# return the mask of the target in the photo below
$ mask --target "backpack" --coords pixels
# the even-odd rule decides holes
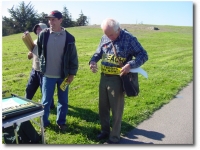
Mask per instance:
[[[17,129],[18,138],[17,136],[19,144],[39,144],[41,141],[41,135],[39,135],[33,126],[30,121],[25,121],[27,122],[24,122],[20,124],[18,130]],[[2,133],[3,139],[5,144],[16,144],[16,137],[14,132],[15,128],[14,126],[9,126],[11,127],[3,128],[3,135]]]

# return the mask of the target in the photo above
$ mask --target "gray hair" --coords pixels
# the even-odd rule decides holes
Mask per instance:
[[[48,28],[46,24],[42,23],[37,24],[39,25],[42,30],[46,28]]]
[[[104,20],[103,21],[101,24],[101,29],[105,28],[103,27],[107,25],[108,26],[113,28],[116,33],[120,27],[119,21],[118,23],[116,20],[109,18],[108,18]]]

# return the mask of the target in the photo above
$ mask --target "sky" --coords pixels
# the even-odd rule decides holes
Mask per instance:
[[[39,14],[43,12],[49,14],[52,10],[56,10],[63,11],[63,7],[67,7],[68,10],[71,15],[73,20],[78,19],[79,15],[82,11],[84,15],[88,17],[90,26],[94,24],[100,25],[102,21],[106,18],[113,18],[117,20],[121,24],[140,24],[163,25],[186,26],[193,26],[193,9],[194,1],[68,1],[43,1],[32,0],[31,3],[34,8]],[[2,16],[10,17],[8,10],[12,8],[12,6],[17,7],[23,1],[16,1],[2,0]],[[31,1],[24,0],[26,5]]]

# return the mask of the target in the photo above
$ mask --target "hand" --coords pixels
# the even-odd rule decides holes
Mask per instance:
[[[130,64],[126,64],[125,67],[124,65],[120,71],[120,76],[128,74],[130,71]]]
[[[34,53],[30,52],[28,54],[28,59],[32,59],[33,58],[33,54]]]
[[[74,75],[69,75],[67,81],[68,85],[69,84],[73,81],[74,77]]]
[[[93,73],[96,73],[98,70],[96,62],[92,61],[90,63],[90,71],[91,69]]]

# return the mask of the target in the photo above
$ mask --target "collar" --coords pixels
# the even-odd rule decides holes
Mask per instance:
[[[120,27],[120,31],[119,35],[116,40],[120,39],[124,33],[124,32]]]
[[[62,34],[64,34],[65,30],[62,26],[61,28],[61,30],[62,31],[58,32],[53,31],[50,27],[50,34],[54,33],[59,34],[57,33]]]

